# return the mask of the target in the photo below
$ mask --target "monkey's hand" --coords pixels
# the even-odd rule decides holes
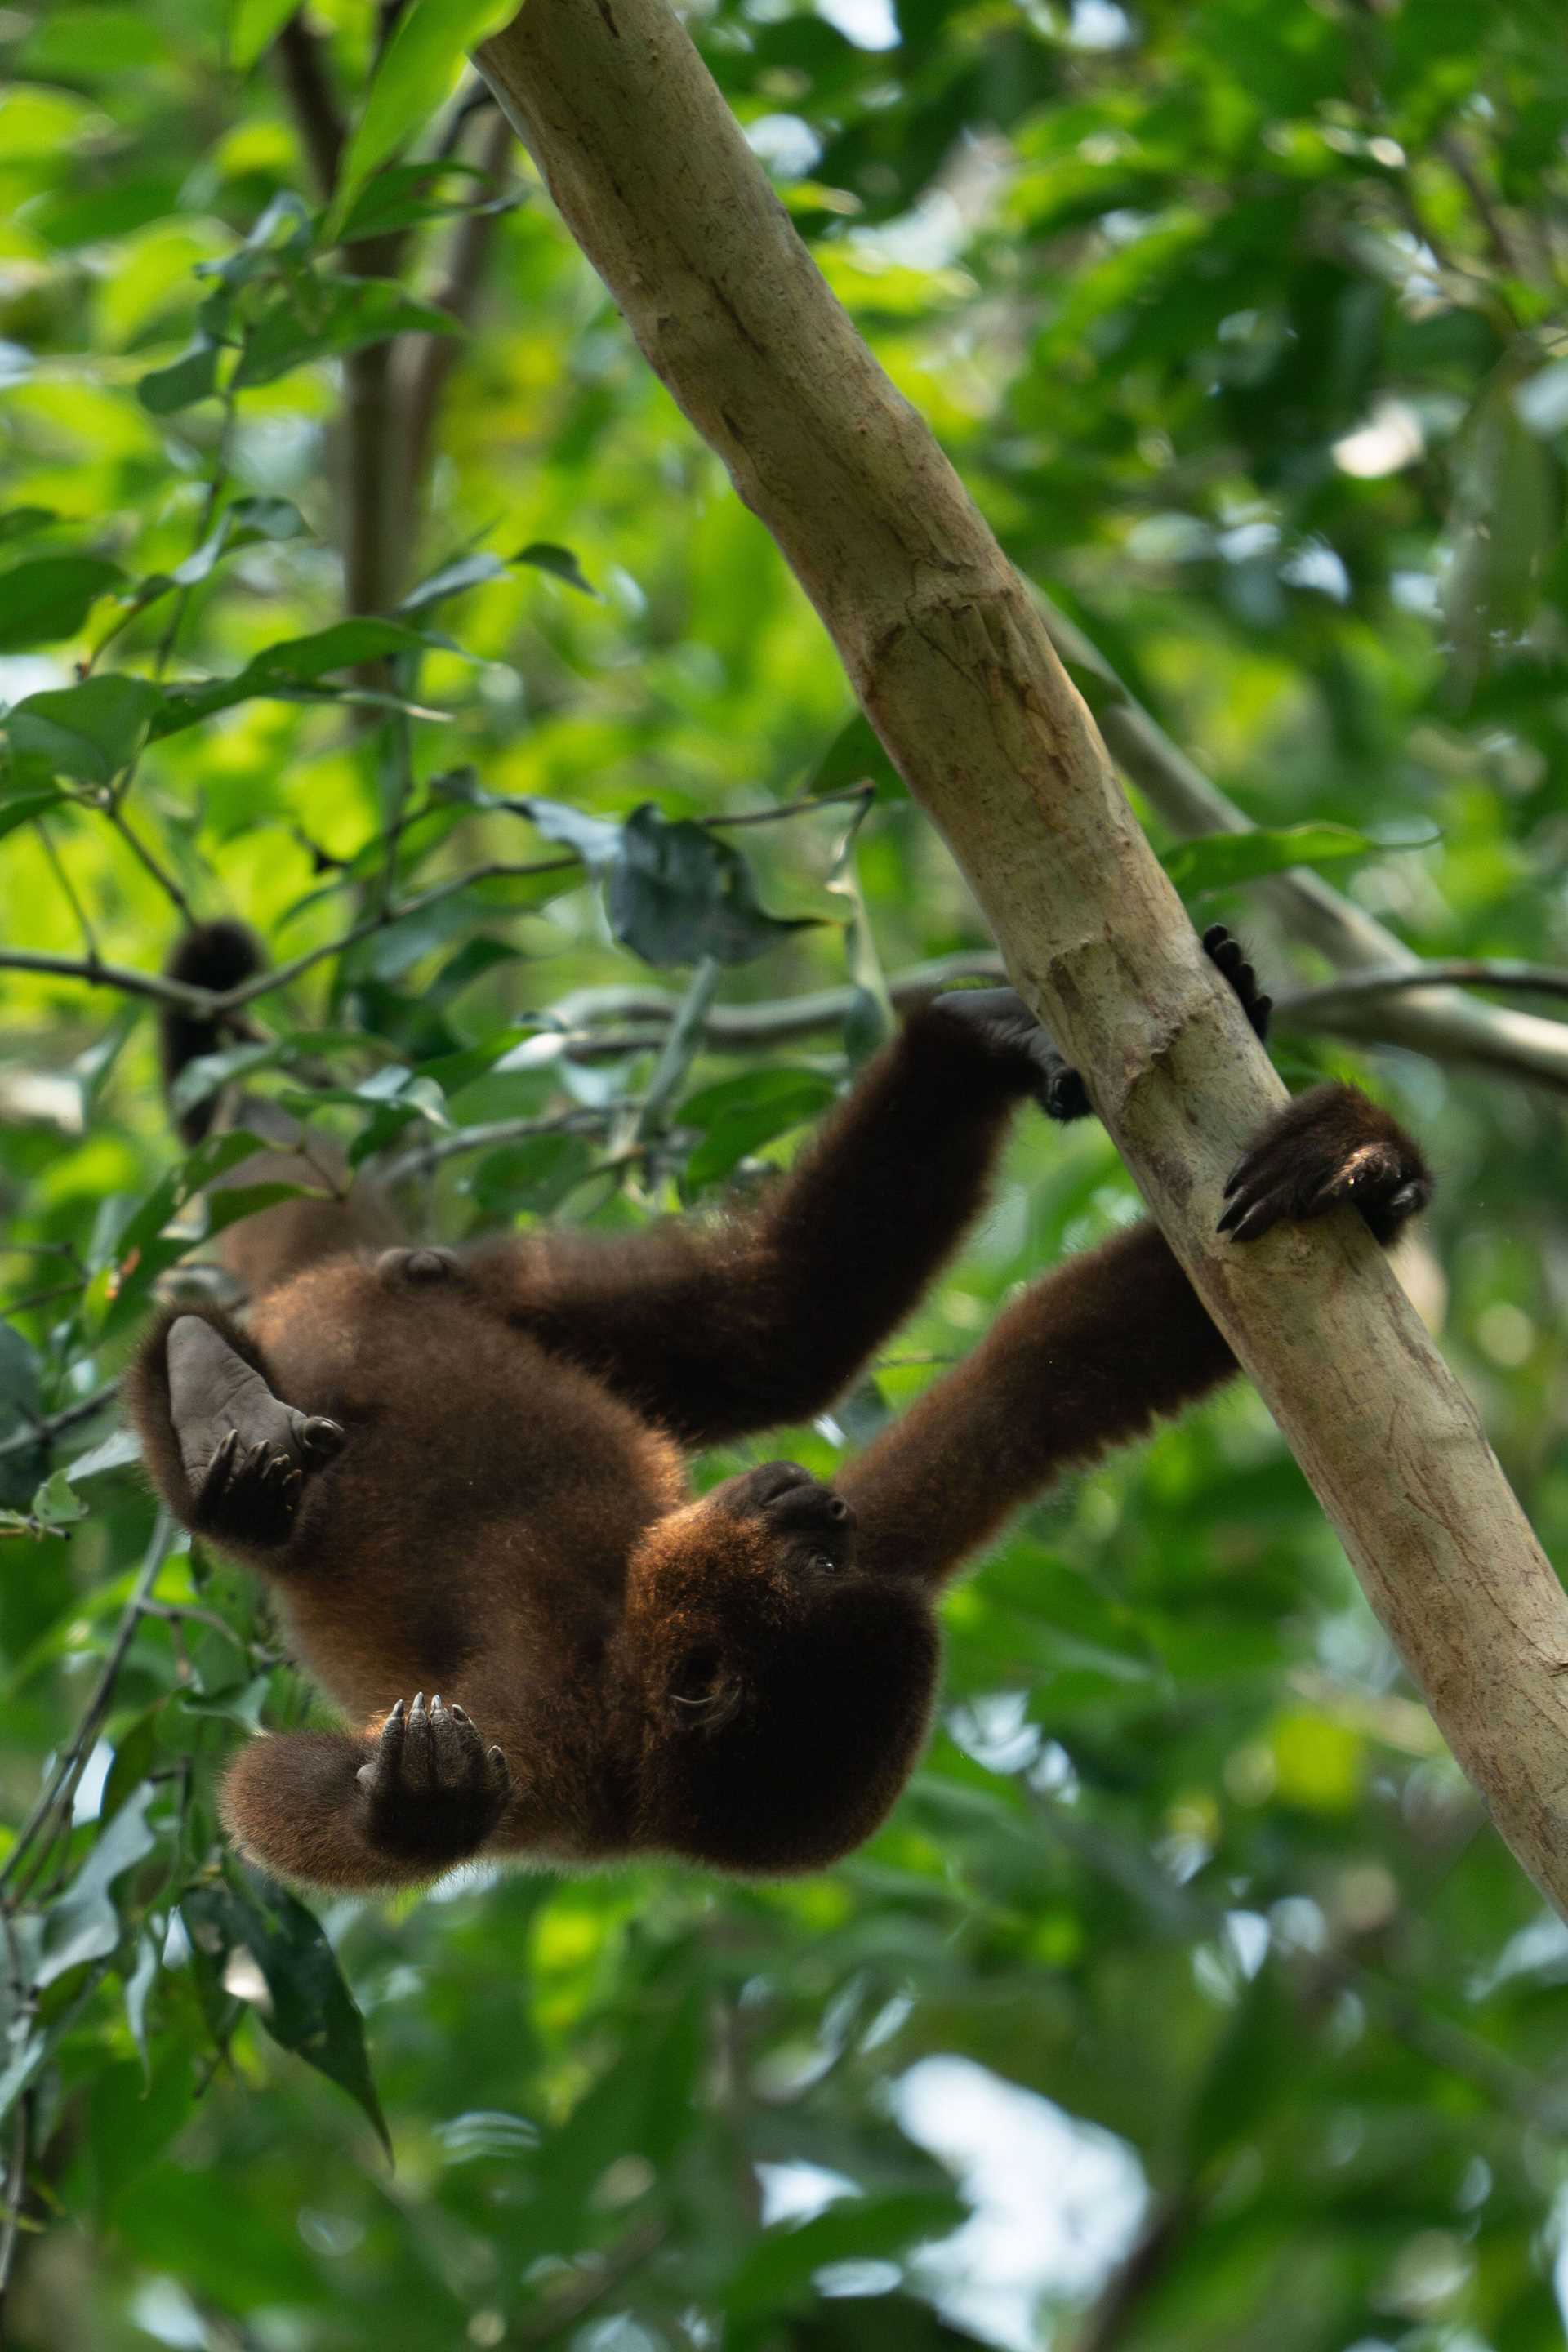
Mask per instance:
[[[849,1504],[796,1464],[778,1460],[725,1482],[707,1498],[710,1506],[732,1517],[755,1524],[780,1547],[781,1566],[806,1575],[835,1576],[853,1565],[857,1517]]]
[[[382,1853],[438,1867],[456,1863],[477,1852],[496,1827],[512,1794],[512,1780],[502,1749],[489,1746],[465,1710],[435,1696],[427,1707],[422,1692],[407,1708],[400,1698],[385,1720],[369,1760],[358,1769],[366,1837]]]
[[[959,990],[935,1000],[942,1012],[973,1025],[994,1052],[1028,1066],[1031,1091],[1048,1117],[1064,1124],[1089,1115],[1091,1106],[1081,1075],[1068,1064],[1045,1027],[1037,1022],[1014,989]],[[1215,923],[1203,935],[1204,949],[1233,990],[1260,1042],[1266,1040],[1272,1000],[1259,990],[1254,969],[1225,926]]]
[[[325,1466],[344,1443],[344,1432],[337,1421],[300,1412],[274,1396],[261,1372],[243,1359],[213,1324],[195,1315],[175,1318],[167,1334],[166,1355],[170,1415],[194,1503],[192,1523],[199,1531],[268,1549],[287,1543],[307,1476]]]
[[[1344,1202],[1358,1209],[1376,1239],[1386,1247],[1430,1199],[1434,1181],[1420,1150],[1390,1116],[1351,1086],[1327,1083],[1291,1102],[1267,1124],[1230,1174],[1218,1230],[1239,1242],[1255,1240],[1281,1220],[1310,1220]]]

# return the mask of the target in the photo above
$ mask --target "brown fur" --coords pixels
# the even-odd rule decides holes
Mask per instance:
[[[484,1244],[468,1255],[379,1249],[385,1212],[353,1197],[241,1248],[258,1288],[247,1333],[204,1308],[234,1360],[170,1310],[150,1330],[127,1388],[153,1479],[176,1514],[272,1580],[292,1643],[355,1729],[260,1738],[240,1753],[224,1787],[225,1821],[239,1846],[286,1877],[330,1887],[374,1888],[426,1879],[478,1853],[586,1866],[647,1851],[753,1873],[812,1868],[848,1852],[885,1819],[921,1748],[937,1684],[934,1598],[943,1580],[1068,1463],[1087,1461],[1226,1378],[1233,1360],[1155,1228],[1140,1226],[1035,1283],[976,1350],[843,1474],[837,1494],[776,1463],[690,1500],[684,1451],[808,1415],[829,1404],[918,1297],[974,1215],[1014,1103],[1040,1086],[1047,1048],[935,1005],[914,1015],[762,1205],[724,1224],[678,1224],[608,1244],[552,1232]],[[1353,1089],[1326,1088],[1289,1108],[1244,1161],[1228,1214],[1251,1231],[1352,1197],[1386,1238],[1429,1185],[1415,1147]],[[438,1687],[445,1705],[393,1706]]]

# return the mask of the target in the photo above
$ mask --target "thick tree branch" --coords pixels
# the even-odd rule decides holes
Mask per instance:
[[[1513,1848],[1562,1907],[1568,1899],[1568,1600],[1540,1550],[1464,1398],[1353,1217],[1274,1234],[1248,1250],[1215,1241],[1221,1187],[1239,1149],[1282,1097],[1279,1082],[1213,971],[1118,786],[1102,740],[1051,647],[1037,610],[917,415],[889,383],[823,282],[666,0],[531,0],[479,59],[579,241],[605,280],[647,356],[778,541],[832,634],[857,692],[914,794],[942,830],[969,877],[1016,980],[1087,1075],[1097,1107],[1208,1305],[1268,1399],[1342,1537],[1370,1597]]]
[[[1445,1061],[1464,1063],[1568,1090],[1568,1028],[1536,1016],[1467,1000],[1450,988],[1432,988],[1391,999],[1338,1003],[1323,1024],[1356,1037],[1399,1045]],[[1171,739],[1130,692],[1096,646],[1043,596],[1041,609],[1056,651],[1088,683],[1106,745],[1166,824],[1185,836],[1254,830],[1251,821]],[[1418,961],[1394,934],[1309,869],[1295,869],[1254,885],[1274,905],[1291,937],[1311,945],[1346,973],[1419,970]]]

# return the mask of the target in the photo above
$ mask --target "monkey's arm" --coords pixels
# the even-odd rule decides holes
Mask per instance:
[[[465,1262],[468,1277],[505,1314],[552,1349],[580,1363],[688,1443],[705,1444],[810,1416],[838,1396],[879,1340],[906,1316],[978,1210],[1013,1105],[1043,1084],[1040,1061],[989,1027],[933,1005],[915,1013],[872,1064],[773,1192],[743,1216],[709,1226],[672,1223],[619,1242],[555,1233],[544,1239],[483,1246]]]
[[[858,1516],[861,1566],[935,1583],[944,1580],[1067,1465],[1089,1462],[1114,1444],[1145,1435],[1156,1419],[1204,1396],[1236,1371],[1235,1360],[1156,1226],[1142,1223],[1064,1265],[1032,1286],[999,1321],[972,1358],[933,1387],[835,1482]],[[1327,1086],[1287,1106],[1244,1156],[1232,1178],[1221,1227],[1238,1241],[1254,1239],[1280,1219],[1307,1219],[1347,1201],[1360,1209],[1375,1237],[1386,1245],[1429,1197],[1432,1182],[1419,1150],[1387,1115],[1350,1087]]]
[[[221,1808],[226,1829],[239,1849],[282,1878],[325,1889],[369,1892],[428,1882],[477,1853],[497,1826],[512,1796],[511,1780],[501,1749],[486,1744],[464,1711],[418,1696],[410,1709],[399,1701],[374,1736],[309,1731],[257,1738],[239,1751],[223,1783]]]

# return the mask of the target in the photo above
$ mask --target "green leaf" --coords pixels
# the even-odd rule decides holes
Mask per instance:
[[[296,10],[296,0],[231,0],[226,30],[226,53],[227,65],[237,73],[246,73],[268,47]]]
[[[1235,2011],[1218,2041],[1188,2120],[1188,2163],[1194,2177],[1263,2123],[1277,2099],[1287,2095],[1294,2107],[1303,2090],[1303,2016],[1286,1996],[1277,1968],[1265,1964],[1241,1994]]]
[[[956,2195],[917,2191],[878,2198],[845,2199],[801,2225],[768,2230],[743,2258],[721,2294],[721,2305],[740,2345],[755,2341],[763,2326],[811,2301],[815,2273],[826,2265],[847,2261],[895,2259],[952,2232],[967,2216],[968,2209]]]
[[[1312,822],[1289,827],[1216,833],[1188,841],[1166,853],[1162,861],[1174,886],[1184,895],[1227,887],[1296,866],[1321,866],[1363,856],[1384,854],[1390,845],[1353,828],[1327,822]],[[1424,842],[1397,845],[1424,846]]]
[[[517,199],[510,193],[502,197],[444,197],[432,194],[444,179],[459,176],[472,183],[485,180],[479,166],[454,158],[426,158],[379,171],[353,205],[337,237],[343,246],[441,217],[513,207]]]
[[[121,1919],[110,1895],[116,1880],[153,1850],[158,1839],[146,1822],[146,1811],[160,1791],[149,1785],[129,1799],[100,1833],[85,1862],[45,1916],[41,1947],[35,1981],[42,1989],[70,1969],[114,1952],[121,1935]]]
[[[443,601],[475,586],[506,576],[508,565],[493,553],[479,551],[449,562],[408,592],[397,608],[405,614],[426,610]]]
[[[256,697],[287,692],[293,688],[315,685],[336,671],[371,662],[424,651],[432,640],[393,623],[373,617],[339,623],[304,637],[287,640],[266,649],[232,678],[169,688],[152,730],[154,739],[172,734],[214,713]]]
[[[361,2013],[341,1973],[331,1948],[314,1916],[280,1885],[247,1872],[242,1884],[228,1879],[187,1891],[182,1905],[194,1942],[211,1964],[242,1948],[249,1953],[265,1982],[269,2000],[258,2011],[270,2037],[343,2089],[367,2116],[390,2158],[391,2141],[370,2070]]]
[[[58,786],[52,783],[45,785],[31,785],[10,791],[0,791],[0,837],[58,805],[64,796]]]
[[[367,180],[443,102],[465,53],[515,13],[515,0],[414,0],[402,17],[375,73],[363,115],[351,138],[329,219],[328,236],[338,238]]]
[[[695,963],[708,957],[725,966],[755,960],[798,929],[813,927],[815,919],[776,919],[762,911],[748,866],[732,846],[689,820],[667,821],[650,803],[633,811],[622,830],[620,854],[608,877],[607,908],[614,935],[646,961],[656,965]]]
[[[34,558],[0,573],[0,655],[79,635],[94,603],[123,583],[124,575],[118,565],[96,556],[71,554]]]
[[[510,1216],[523,1213],[547,1216],[591,1172],[595,1160],[591,1147],[583,1136],[568,1133],[533,1137],[489,1153],[479,1162],[468,1187],[478,1207],[489,1216]]]
[[[174,414],[216,393],[222,346],[210,337],[200,336],[180,358],[141,377],[136,393],[142,406],[152,415],[166,415]]]
[[[756,1070],[692,1096],[681,1108],[679,1124],[701,1129],[702,1139],[691,1154],[685,1171],[688,1187],[694,1192],[727,1175],[742,1159],[765,1142],[816,1118],[834,1099],[836,1089],[827,1076],[807,1069],[773,1067]]]
[[[340,356],[406,331],[456,334],[462,331],[448,312],[410,298],[396,281],[347,278],[310,280],[310,295],[304,299],[301,280],[290,280],[249,326],[232,383],[237,390],[272,383],[300,364],[329,356]]]
[[[588,596],[597,598],[597,593],[583,573],[574,554],[565,547],[552,542],[535,541],[519,550],[512,560],[549,572]]]
[[[29,696],[13,709],[4,722],[15,751],[45,759],[55,772],[81,783],[108,784],[137,754],[163,700],[159,689],[147,681],[120,673],[90,677],[75,686]]]
[[[89,1505],[75,1492],[68,1470],[55,1471],[37,1490],[31,1504],[31,1515],[44,1526],[54,1528],[69,1526],[88,1516]]]

